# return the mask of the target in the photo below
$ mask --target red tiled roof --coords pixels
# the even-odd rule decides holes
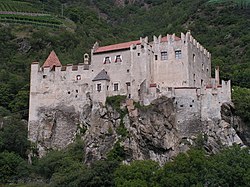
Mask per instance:
[[[163,37],[162,36],[161,42],[167,42],[168,40],[167,41],[167,36]],[[176,36],[175,37],[175,41],[178,41],[182,39]],[[171,34],[170,36],[172,36]]]
[[[46,67],[61,66],[62,66],[62,65],[57,56],[55,52],[53,51],[52,50],[50,54],[44,63],[42,67],[44,67],[42,68]]]
[[[136,40],[138,41],[133,41],[122,43],[110,45],[97,48],[94,52],[95,53],[99,53],[108,51],[112,51],[117,50],[126,49],[130,48],[131,45],[137,45],[141,43],[140,40]]]

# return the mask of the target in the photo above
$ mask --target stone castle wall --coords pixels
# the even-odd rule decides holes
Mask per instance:
[[[94,108],[101,103],[104,104],[108,96],[121,95],[125,95],[135,101],[139,101],[145,105],[151,104],[154,100],[163,97],[173,98],[176,109],[176,116],[175,120],[176,128],[184,137],[186,133],[191,134],[196,134],[203,129],[202,122],[212,119],[217,120],[221,120],[221,105],[226,102],[231,102],[231,88],[230,81],[220,83],[218,70],[217,68],[215,80],[211,78],[211,54],[195,40],[188,31],[187,35],[181,34],[181,38],[175,37],[175,34],[164,37],[154,37],[153,42],[148,42],[148,37],[140,39],[140,44],[132,45],[127,49],[96,53],[97,44],[93,47],[91,55],[91,63],[86,56],[84,63],[76,65],[69,64],[65,66],[40,67],[39,63],[32,63],[31,68],[30,101],[29,116],[29,137],[32,142],[36,142],[42,139],[54,139],[53,143],[45,146],[40,145],[41,151],[46,147],[58,147],[59,143],[57,138],[51,133],[56,127],[59,122],[54,121],[58,112],[64,116],[66,122],[60,122],[59,128],[67,127],[67,120],[73,123],[75,128],[69,128],[70,133],[63,131],[68,140],[74,141],[76,126],[83,118],[88,121],[86,116],[81,112],[86,110],[86,106],[91,106]],[[106,74],[106,78],[94,80],[103,69]],[[162,59],[162,52],[167,52],[167,58]],[[177,58],[176,51],[180,51],[181,58]],[[120,56],[121,60],[116,62],[117,56]],[[107,57],[110,61],[105,63]],[[115,85],[118,85],[117,90],[115,90]]]

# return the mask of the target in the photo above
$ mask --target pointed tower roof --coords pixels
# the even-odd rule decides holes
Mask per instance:
[[[53,51],[55,50],[51,51],[50,55],[48,57],[44,63],[42,67],[48,67],[52,68],[54,66],[62,66],[62,65],[55,52]]]
[[[105,80],[111,81],[110,80],[110,78],[105,70],[103,69],[100,73],[96,75],[96,77],[91,81]]]

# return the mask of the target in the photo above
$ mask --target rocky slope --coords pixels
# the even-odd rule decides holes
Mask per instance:
[[[92,103],[91,101],[82,108],[82,112],[78,113],[74,112],[74,107],[60,107],[52,109],[41,109],[41,125],[37,127],[39,134],[37,140],[40,156],[44,155],[49,149],[62,149],[79,137],[83,139],[85,143],[85,162],[90,163],[96,160],[105,159],[116,144],[125,150],[124,162],[129,162],[133,160],[150,159],[157,161],[162,164],[171,159],[179,153],[187,150],[192,146],[204,146],[208,152],[216,152],[223,147],[232,145],[234,143],[243,145],[242,141],[236,133],[237,120],[233,120],[232,107],[229,103],[222,104],[222,119],[218,121],[209,120],[200,122],[199,124],[195,121],[187,127],[177,126],[176,119],[176,106],[173,98],[162,97],[153,101],[151,105],[147,106],[141,106],[131,100],[122,101],[121,103],[114,100],[105,106],[100,103]]]

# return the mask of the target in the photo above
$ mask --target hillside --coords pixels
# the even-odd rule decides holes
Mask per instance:
[[[129,174],[125,176],[122,171],[133,169],[133,165],[119,169],[119,160],[113,158],[119,159],[127,155],[118,144],[109,155],[108,161],[98,162],[91,167],[81,164],[84,160],[82,150],[82,142],[73,145],[66,151],[55,151],[40,161],[35,161],[33,168],[26,165],[27,153],[31,150],[36,152],[36,148],[27,141],[27,125],[24,120],[28,119],[30,64],[35,61],[43,63],[50,52],[54,49],[63,65],[69,63],[76,64],[82,62],[84,53],[88,53],[97,40],[102,46],[115,43],[139,39],[144,36],[163,35],[184,32],[191,30],[192,35],[205,47],[212,53],[212,67],[220,65],[221,79],[231,79],[233,87],[232,95],[235,106],[234,115],[240,115],[247,125],[239,134],[249,139],[250,125],[250,11],[249,0],[234,1],[224,0],[108,0],[13,0],[0,0],[0,140],[0,157],[3,161],[0,166],[0,171],[6,171],[0,178],[0,183],[17,182],[17,178],[30,177],[36,181],[42,180],[46,181],[51,180],[54,186],[66,186],[71,179],[72,185],[79,184],[87,186],[114,186],[114,180],[121,186],[132,185],[141,182],[141,186],[146,186],[144,180],[150,179],[153,187],[160,177],[164,185],[164,179],[173,187],[176,181],[180,181],[180,185],[194,185],[235,186],[233,175],[238,184],[249,184],[249,166],[243,163],[249,163],[249,157],[244,150],[239,151],[237,147],[216,156],[211,156],[208,161],[205,161],[208,156],[203,152],[195,151],[188,153],[192,156],[180,155],[173,164],[167,164],[160,170],[158,164],[152,163],[148,164],[150,168],[145,169],[147,164],[143,163],[136,165],[148,171],[154,170],[158,175],[143,174],[144,178],[139,180]],[[210,173],[204,174],[205,168],[201,165],[201,161],[218,173]],[[204,142],[207,137],[201,137],[196,143],[199,148],[204,146]],[[229,155],[235,159],[233,164],[227,159]],[[80,181],[73,180],[81,175]],[[220,173],[220,169],[228,173],[224,174]],[[225,159],[224,165],[218,165]],[[168,173],[170,167],[174,173]],[[199,167],[204,170],[201,174]],[[5,166],[5,162],[12,166]],[[62,166],[57,170],[58,164]],[[126,184],[122,182],[128,180]],[[109,171],[113,174],[108,175]],[[79,171],[76,175],[75,171]]]

